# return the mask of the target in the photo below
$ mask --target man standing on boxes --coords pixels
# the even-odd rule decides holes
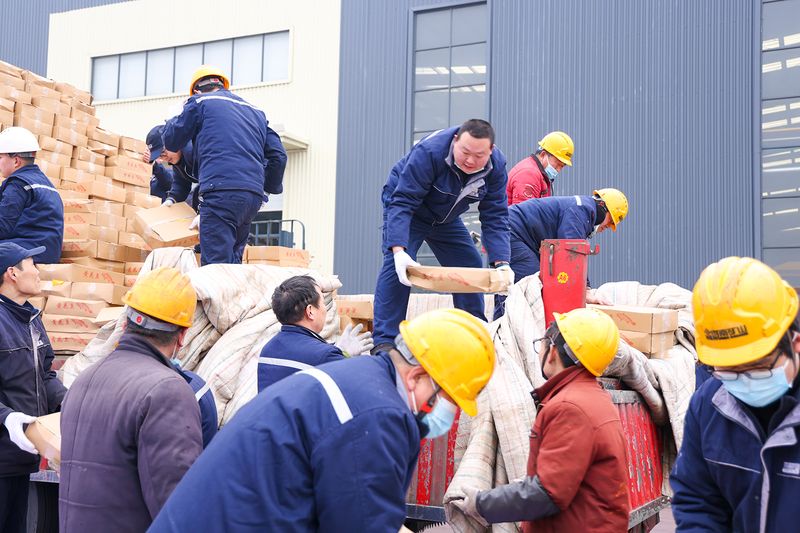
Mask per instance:
[[[116,349],[109,355],[80,374],[71,387],[64,401],[61,423],[62,439],[59,521],[61,533],[93,531],[141,532],[146,530],[177,484],[202,451],[201,410],[192,390],[170,362],[182,344],[196,307],[196,294],[188,277],[175,269],[162,267],[152,271],[138,280],[124,298],[127,320],[124,333]]]
[[[427,242],[440,264],[455,267],[482,267],[482,259],[460,217],[472,204],[477,202],[483,238],[490,264],[511,274],[509,261],[508,213],[506,195],[506,159],[494,143],[494,130],[488,122],[478,119],[470,119],[460,126],[438,131],[421,140],[392,169],[383,190],[383,264],[376,284],[374,306],[374,334],[376,346],[391,345],[398,333],[398,325],[406,316],[411,284],[407,276],[407,267],[420,265],[414,260],[423,241]],[[454,307],[462,309],[485,321],[483,294],[453,294]]]
[[[7,533],[23,533],[27,531],[26,524],[28,497],[29,475],[38,470],[39,460],[36,449],[24,434],[25,425],[33,422],[35,417],[58,411],[65,392],[64,387],[51,369],[54,354],[40,317],[40,310],[35,309],[27,300],[40,294],[39,274],[32,258],[46,251],[44,247],[25,249],[12,242],[0,242],[0,345],[0,446],[0,531]]]
[[[327,313],[322,292],[312,277],[304,275],[291,277],[279,285],[273,294],[271,302],[273,311],[282,325],[280,332],[267,342],[260,354],[258,365],[258,388],[259,392],[270,385],[298,371],[312,368],[321,364],[340,360],[350,356],[368,353],[373,346],[370,332],[360,333],[363,325],[356,326],[348,325],[336,343],[330,345],[320,336],[325,324]]]
[[[190,227],[199,227],[202,264],[229,263],[241,263],[251,223],[261,206],[265,194],[278,194],[282,192],[282,181],[287,158],[279,137],[268,125],[264,112],[229,91],[229,79],[220,69],[204,65],[194,73],[190,87],[191,94],[180,115],[168,121],[163,131],[164,149],[177,153],[191,141],[193,145],[199,184],[199,214]]]
[[[0,175],[5,179],[0,186],[0,242],[13,242],[25,248],[45,247],[43,253],[37,255],[37,263],[58,263],[61,257],[64,229],[64,213],[62,200],[58,192],[50,181],[34,162],[36,153],[40,148],[36,138],[29,130],[19,127],[11,127],[0,132]]]

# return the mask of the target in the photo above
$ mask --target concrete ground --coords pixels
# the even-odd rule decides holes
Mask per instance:
[[[675,533],[676,527],[670,508],[666,508],[660,512],[660,523],[649,533]],[[425,528],[424,533],[451,533],[454,531],[447,525],[444,525],[426,529]]]

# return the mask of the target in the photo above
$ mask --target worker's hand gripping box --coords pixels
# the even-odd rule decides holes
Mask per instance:
[[[340,327],[343,331],[349,323],[354,325],[361,324],[364,326],[364,331],[368,331],[372,332],[374,328],[373,319],[373,305],[372,301],[366,300],[356,300],[338,297],[335,300],[337,314],[340,318]]]
[[[143,209],[137,212],[134,217],[134,227],[148,245],[154,249],[163,247],[190,246],[199,243],[199,234],[197,230],[190,230],[189,227],[196,214],[188,204],[182,202],[169,206],[162,205],[151,209]]]
[[[54,469],[58,470],[60,465],[61,436],[60,429],[60,413],[52,413],[38,418],[26,428],[25,433],[26,437],[30,440],[41,456],[45,458]]]

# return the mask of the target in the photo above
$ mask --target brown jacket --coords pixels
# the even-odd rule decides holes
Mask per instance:
[[[570,531],[619,533],[628,530],[629,501],[628,496],[627,453],[620,419],[608,393],[602,389],[594,377],[582,367],[572,367],[557,374],[534,392],[541,405],[531,433],[528,476],[537,476],[542,486],[559,509],[559,513],[522,525],[525,533],[566,532]]]

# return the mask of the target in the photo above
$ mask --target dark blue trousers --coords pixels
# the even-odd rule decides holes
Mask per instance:
[[[457,219],[448,224],[432,226],[412,218],[406,251],[414,260],[423,241],[427,242],[441,266],[479,268],[483,266],[481,257],[462,221]],[[394,268],[393,252],[388,248],[385,238],[386,219],[384,214],[383,264],[377,280],[374,301],[374,341],[376,346],[381,343],[392,343],[399,332],[399,324],[406,316],[410,288],[400,283]],[[486,320],[484,309],[484,298],[482,294],[473,293],[452,294],[455,307],[466,311],[482,320]]]
[[[533,250],[522,240],[515,236],[512,230],[509,235],[510,249],[510,265],[515,275],[515,283],[525,278],[538,272],[540,268],[540,259],[539,250]],[[504,313],[504,303],[507,297],[503,295],[495,295],[494,301],[495,305],[493,319],[495,320],[501,317]]]
[[[249,191],[225,190],[202,193],[200,197],[199,211],[200,217],[200,236],[201,258],[202,265],[223,263],[232,264],[241,264],[244,250],[249,234],[251,222],[257,214],[262,202],[262,196]]]

